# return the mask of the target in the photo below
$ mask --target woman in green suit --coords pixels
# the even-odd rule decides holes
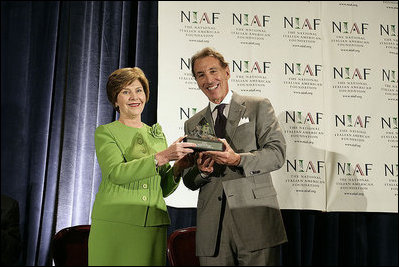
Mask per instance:
[[[149,86],[148,81],[141,69],[136,67],[118,69],[109,76],[107,84],[107,97],[115,109],[120,115],[118,120],[98,127],[95,132],[95,143],[97,159],[102,172],[102,180],[94,203],[91,217],[92,221],[89,239],[89,265],[103,265],[158,266],[166,264],[167,226],[171,224],[164,199],[176,189],[180,181],[180,171],[192,163],[186,155],[193,153],[194,144],[182,142],[183,136],[168,147],[164,134],[158,122],[151,127],[141,121],[141,114],[149,97]],[[175,161],[173,168],[168,162]]]

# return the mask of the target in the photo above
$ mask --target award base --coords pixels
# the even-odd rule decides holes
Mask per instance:
[[[217,140],[213,140],[200,138],[194,137],[185,137],[183,140],[183,142],[195,143],[197,146],[194,148],[192,148],[193,150],[198,151],[224,151],[224,144],[221,142]]]

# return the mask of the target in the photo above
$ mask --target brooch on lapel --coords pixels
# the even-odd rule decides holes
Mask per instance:
[[[149,131],[150,135],[151,135],[155,138],[163,138],[164,135],[163,134],[162,127],[157,123],[155,124],[151,127],[150,126]]]

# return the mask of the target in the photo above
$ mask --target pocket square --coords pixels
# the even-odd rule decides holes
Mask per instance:
[[[249,122],[249,118],[248,117],[244,117],[242,118],[241,118],[238,124],[239,127],[241,125]]]

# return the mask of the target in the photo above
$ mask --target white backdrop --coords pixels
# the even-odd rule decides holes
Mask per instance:
[[[159,1],[159,34],[158,121],[162,126],[170,144],[184,134],[183,125],[186,120],[209,103],[191,75],[190,57],[207,45],[221,52],[229,63],[231,74],[230,89],[242,94],[266,97],[272,102],[287,141],[287,157],[285,165],[279,170],[272,173],[281,209],[310,209],[330,211],[398,212],[398,131],[397,126],[398,104],[398,23],[398,1],[276,1],[243,1],[239,2],[199,1]],[[182,182],[177,191],[166,199],[167,205],[177,207],[196,207],[198,192],[189,191]]]

